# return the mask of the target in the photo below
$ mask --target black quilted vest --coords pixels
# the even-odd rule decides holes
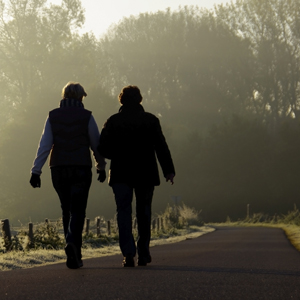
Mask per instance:
[[[50,167],[71,165],[69,166],[92,166],[90,150],[90,144],[88,132],[88,126],[91,114],[91,112],[81,107],[71,107],[61,107],[50,111],[49,118],[53,135],[53,145],[50,157],[50,161],[49,163]]]

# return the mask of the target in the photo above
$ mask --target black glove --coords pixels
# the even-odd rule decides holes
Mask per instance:
[[[101,182],[102,184],[105,180],[106,178],[106,171],[104,170],[97,170],[97,172],[99,175],[97,180]]]
[[[38,187],[39,189],[41,186],[41,182],[40,175],[32,173],[30,181],[31,186],[34,188]]]

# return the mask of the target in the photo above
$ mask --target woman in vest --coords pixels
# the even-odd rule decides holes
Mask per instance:
[[[82,239],[82,234],[86,212],[87,201],[92,178],[92,173],[91,169],[92,165],[90,150],[91,149],[95,160],[99,181],[104,182],[106,177],[105,168],[106,163],[103,157],[98,153],[97,148],[99,137],[99,130],[91,112],[85,109],[82,101],[87,95],[84,89],[79,83],[69,82],[62,90],[62,99],[58,108],[51,111],[46,121],[31,172],[30,184],[35,188],[41,186],[41,181],[40,176],[42,172],[42,168],[50,154],[49,165],[51,169],[52,182],[61,202],[63,225],[66,242],[65,252],[67,256],[67,260],[66,264],[68,268],[75,269],[83,266],[81,253]]]

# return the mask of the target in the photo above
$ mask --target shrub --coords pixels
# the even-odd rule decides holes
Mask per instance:
[[[201,212],[187,206],[183,203],[180,207],[180,205],[176,206],[174,205],[173,207],[168,204],[168,205],[165,211],[161,217],[165,218],[172,228],[173,227],[178,228],[182,228],[183,226],[198,225],[204,225],[203,221],[200,216],[199,216]]]
[[[199,215],[200,215],[201,211],[202,210],[198,211],[193,208],[191,208],[187,206],[183,203],[182,206],[178,206],[178,209],[179,217],[183,218],[182,219],[184,224],[188,226],[191,225],[203,225],[203,222]]]
[[[61,249],[64,245],[64,239],[61,238],[59,234],[59,228],[60,226],[58,222],[54,223],[56,224],[49,223],[45,223],[42,225],[38,226],[36,230],[34,232],[34,237],[33,242],[30,248],[57,249]]]

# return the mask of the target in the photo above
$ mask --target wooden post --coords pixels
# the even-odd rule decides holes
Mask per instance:
[[[48,225],[49,223],[49,221],[47,217],[45,220],[45,224]]]
[[[28,242],[28,246],[30,247],[33,246],[33,238],[34,240],[33,233],[33,223],[31,222],[27,225],[29,225]]]
[[[113,222],[115,230],[115,233],[118,233],[118,224],[117,217],[115,214]]]
[[[156,229],[156,219],[153,219],[152,222],[152,230],[155,231]]]
[[[100,219],[101,218],[97,217],[96,222],[97,233],[97,237],[100,237]]]
[[[162,216],[160,222],[161,226],[161,230],[164,230],[164,220]]]
[[[87,236],[89,234],[89,230],[90,220],[89,218],[86,218],[86,223],[85,232]]]
[[[157,228],[156,226],[158,232],[159,230],[160,232],[161,227],[160,229],[160,218],[157,218],[156,221]]]
[[[107,235],[111,235],[111,223],[108,219],[107,224]]]
[[[250,204],[247,204],[247,219],[249,219],[250,211]]]
[[[4,245],[7,251],[10,250],[11,244],[11,234],[10,230],[9,221],[8,219],[3,219],[5,220],[1,220],[1,222],[2,236],[4,241]]]

